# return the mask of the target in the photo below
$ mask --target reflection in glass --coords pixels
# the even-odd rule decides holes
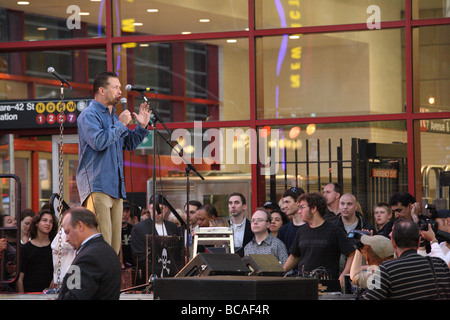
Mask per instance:
[[[449,77],[450,71],[450,25],[442,25],[444,26],[423,27],[419,28],[419,60],[420,112],[437,112],[450,111],[450,81]]]
[[[10,31],[2,33],[0,41],[21,41],[54,40],[84,38],[98,38],[105,37],[105,10],[104,1],[60,1],[55,6],[55,1],[49,0],[41,0],[37,1],[30,1],[25,5],[20,5],[20,1],[0,1],[0,24],[3,30]]]
[[[237,39],[233,42],[228,42],[229,39],[189,42],[159,43],[127,43],[115,46],[114,68],[120,77],[123,88],[128,84],[152,89],[146,96],[152,99],[160,110],[167,113],[168,121],[175,122],[182,122],[198,120],[207,121],[234,120],[242,120],[249,119],[249,82],[248,41]],[[141,100],[140,93],[133,92],[128,94],[128,100],[133,101],[132,96]]]
[[[141,35],[184,34],[210,32],[235,31],[244,31],[248,26],[248,2],[240,0],[222,0],[218,1],[204,0],[155,0],[157,1],[141,0],[128,1],[124,0],[114,0],[113,12],[114,36]]]
[[[343,0],[339,1],[331,0],[317,0],[311,1],[289,0],[261,0],[255,2],[257,7],[256,12],[256,24],[257,28],[288,28],[297,27],[327,25],[361,23],[372,23],[373,18],[378,18],[382,21],[389,21],[402,20],[404,15],[404,0]]]
[[[450,10],[449,5],[447,1],[437,0],[419,0],[415,1],[412,1],[413,7],[412,13],[414,19],[423,19],[444,18],[450,16]]]
[[[264,84],[259,96],[263,97],[258,104],[258,118],[285,118],[366,114],[397,113],[404,112],[404,94],[402,90],[403,61],[401,44],[403,30],[399,29],[322,34],[301,35],[293,39],[287,36],[263,38],[257,45],[258,58],[263,65],[257,80]]]
[[[444,179],[445,171],[450,173],[450,149],[448,145],[450,130],[450,119],[430,119],[426,120],[421,120],[420,123],[421,177],[416,177],[416,183],[422,186],[422,194],[424,202],[436,205],[436,209],[448,209],[449,193],[450,184],[448,183],[449,175],[446,175],[447,179]]]
[[[97,74],[106,70],[106,51],[103,49],[90,49],[86,50],[34,51],[16,52],[4,54],[4,61],[0,55],[0,63],[4,63],[7,73],[12,75],[11,80],[0,80],[0,99],[58,99],[60,96],[60,89],[59,80],[47,71],[51,66],[71,84],[72,90],[66,89],[64,94],[66,98],[85,97],[92,97],[92,82]],[[50,84],[48,80],[53,80]]]

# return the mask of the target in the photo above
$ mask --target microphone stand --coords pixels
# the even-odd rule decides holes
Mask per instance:
[[[189,203],[190,183],[189,181],[190,171],[194,171],[197,175],[199,177],[203,180],[206,180],[188,160],[184,158],[184,151],[182,147],[176,142],[178,146],[179,150],[177,153],[183,160],[187,166],[185,169],[186,173],[187,185],[186,195],[187,201],[186,203],[188,212],[186,216],[187,221],[186,224],[186,235],[189,239],[185,241],[186,249],[186,257],[188,262],[190,256],[189,247],[190,230],[189,215]],[[153,206],[153,218],[152,225],[153,223],[152,238],[152,276],[154,276],[154,262],[156,257],[155,254],[155,240],[154,236],[156,231],[155,228],[155,221],[156,189],[156,136],[157,135],[153,134],[153,175],[152,179],[153,187],[152,187],[154,203]],[[172,149],[176,151],[174,146],[156,129],[156,123],[159,122],[162,124],[171,137],[171,132],[166,125],[164,121],[155,108],[151,107],[147,98],[143,92],[140,92],[142,97],[149,105],[153,115],[155,116],[151,119],[149,124],[151,124],[154,132],[158,133],[163,139]]]

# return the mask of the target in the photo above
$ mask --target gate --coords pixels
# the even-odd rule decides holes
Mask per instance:
[[[371,143],[366,139],[351,138],[350,150],[344,150],[344,144],[342,138],[334,151],[332,145],[332,140],[328,139],[327,152],[324,156],[320,152],[320,139],[317,139],[317,155],[314,160],[309,158],[311,140],[306,140],[303,157],[299,154],[299,150],[294,150],[292,159],[288,160],[286,150],[284,154],[285,161],[279,163],[285,166],[284,174],[285,188],[288,188],[288,173],[296,177],[300,172],[299,166],[304,170],[300,173],[305,175],[306,185],[302,186],[306,192],[321,192],[324,185],[334,181],[341,184],[345,193],[349,192],[353,194],[361,206],[363,213],[367,216],[371,215],[374,205],[380,202],[388,202],[391,195],[395,192],[402,190],[407,191],[408,187],[407,168],[407,151],[406,144],[396,143],[391,144]],[[270,200],[278,200],[273,192],[275,179],[271,179]],[[328,172],[321,171],[321,164],[328,166]]]
[[[408,191],[407,162],[407,148],[406,144],[395,144],[369,143],[368,140],[353,138],[351,147],[355,149],[352,155],[352,192],[356,197],[364,212],[368,212],[372,213],[373,207],[380,202],[388,202],[392,194],[399,191]]]

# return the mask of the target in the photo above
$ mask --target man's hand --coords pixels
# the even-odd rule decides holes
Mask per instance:
[[[148,103],[145,102],[140,105],[139,115],[134,112],[133,113],[133,117],[136,121],[142,128],[146,128],[149,123],[151,114],[152,112],[149,107]]]
[[[431,224],[428,225],[428,229],[427,231],[423,230],[420,230],[420,234],[422,237],[424,239],[430,242],[434,240],[436,240],[435,234],[431,226]]]
[[[131,113],[127,110],[124,110],[119,116],[119,121],[123,123],[126,127],[129,124],[132,119]]]
[[[0,238],[0,252],[1,252],[7,248],[7,242],[5,238]]]

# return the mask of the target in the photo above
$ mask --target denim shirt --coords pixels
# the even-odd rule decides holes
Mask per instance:
[[[79,163],[76,176],[77,185],[82,205],[91,192],[101,192],[117,199],[126,197],[123,168],[123,150],[133,150],[137,148],[143,140],[150,132],[139,125],[132,131],[119,121],[114,106],[111,114],[107,107],[94,99],[85,110],[83,110],[78,118],[79,152]]]

